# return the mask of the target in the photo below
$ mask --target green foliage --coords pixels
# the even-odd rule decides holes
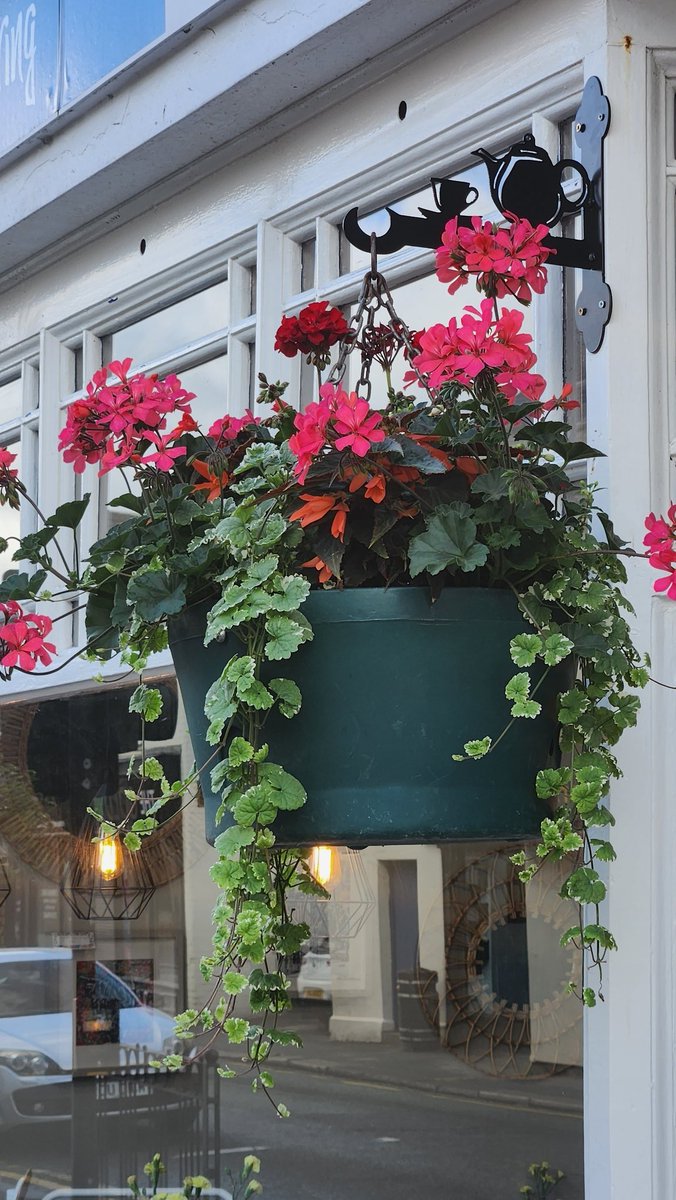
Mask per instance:
[[[564,1172],[560,1170],[551,1168],[547,1161],[529,1164],[528,1174],[532,1182],[520,1187],[520,1196],[530,1197],[534,1200],[545,1200],[565,1177]]]
[[[488,557],[488,547],[476,540],[477,526],[471,515],[471,509],[464,503],[454,502],[438,509],[426,522],[426,532],[412,538],[409,547],[410,574],[414,577],[426,571],[433,576],[448,568],[471,572],[484,565]]]
[[[134,1200],[199,1200],[203,1191],[212,1188],[208,1177],[197,1175],[184,1178],[182,1189],[170,1192],[158,1192],[160,1176],[167,1170],[159,1154],[155,1154],[143,1169],[149,1184],[140,1188],[136,1175],[128,1177],[127,1182]],[[236,1175],[227,1167],[226,1174],[230,1187],[231,1200],[245,1200],[263,1190],[259,1180],[253,1177],[260,1174],[261,1166],[260,1159],[252,1154],[244,1157],[241,1168]],[[220,1071],[224,1076],[230,1072]]]

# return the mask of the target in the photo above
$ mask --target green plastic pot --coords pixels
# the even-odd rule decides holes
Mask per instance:
[[[469,739],[490,735],[494,741],[510,723],[510,704],[503,695],[506,682],[517,671],[508,652],[511,637],[533,629],[523,621],[512,593],[500,589],[449,588],[432,604],[427,588],[404,588],[313,591],[302,609],[314,628],[314,638],[286,661],[271,664],[270,675],[293,677],[303,692],[301,713],[289,721],[273,711],[263,733],[270,746],[270,760],[281,764],[304,784],[309,798],[300,811],[280,813],[273,826],[280,844],[392,844],[484,839],[521,839],[536,835],[547,808],[534,797],[536,771],[557,762],[556,694],[571,682],[567,663],[549,672],[536,693],[543,709],[539,718],[515,720],[494,751],[481,760],[456,762],[452,758]],[[207,604],[186,610],[171,623],[170,642],[197,764],[205,762],[214,751],[206,742],[205,693],[239,645],[235,637],[203,647]],[[209,787],[212,764],[200,773],[209,842],[230,820],[216,827],[215,816],[220,800]],[[533,668],[534,684],[546,668]]]

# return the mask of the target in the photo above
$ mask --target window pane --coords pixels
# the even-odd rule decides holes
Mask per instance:
[[[186,390],[195,393],[195,398],[191,403],[192,413],[202,429],[207,430],[212,423],[228,411],[227,380],[227,356],[224,355],[179,373],[181,381]]]
[[[22,412],[22,403],[23,387],[21,378],[20,377],[0,386],[0,424],[21,416]]]
[[[301,291],[305,291],[315,287],[316,239],[312,238],[301,244]]]
[[[111,344],[110,356],[112,360],[132,357],[136,368],[167,355],[174,349],[184,346],[226,326],[229,319],[227,281],[216,285],[115,332],[110,340]]]

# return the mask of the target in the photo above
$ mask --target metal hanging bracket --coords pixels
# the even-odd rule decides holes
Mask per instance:
[[[473,153],[486,164],[492,198],[499,212],[529,219],[532,224],[556,225],[564,216],[579,212],[582,218],[582,237],[576,238],[550,234],[543,243],[556,253],[550,264],[586,271],[585,281],[576,305],[576,324],[590,353],[595,353],[600,347],[612,307],[611,291],[604,279],[603,202],[603,140],[610,124],[610,106],[597,77],[591,77],[586,83],[574,123],[575,140],[580,152],[580,159],[563,159],[555,164],[529,133],[502,155],[497,157],[481,147]],[[436,209],[419,209],[420,217],[401,214],[387,206],[391,225],[385,234],[376,237],[360,228],[358,208],[351,209],[343,220],[343,228],[349,243],[364,251],[388,255],[408,245],[432,249],[438,247],[447,222],[456,217],[460,226],[471,227],[471,217],[462,214],[477,198],[477,189],[465,181],[451,178],[432,178]],[[579,181],[578,195],[573,199],[566,194],[563,181],[564,171],[575,173]]]

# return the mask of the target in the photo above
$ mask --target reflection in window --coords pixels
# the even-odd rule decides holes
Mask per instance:
[[[165,356],[177,347],[196,341],[226,326],[229,320],[228,301],[228,284],[224,281],[115,332],[110,339],[106,353],[110,361],[119,359],[132,358],[134,369]]]

